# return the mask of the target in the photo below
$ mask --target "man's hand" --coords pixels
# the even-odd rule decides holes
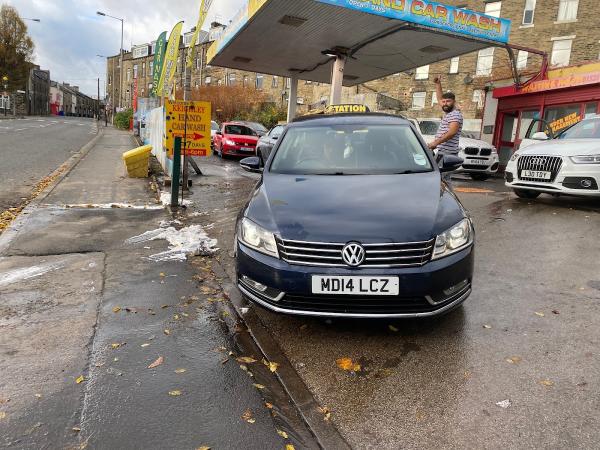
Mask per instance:
[[[435,84],[441,84],[441,76],[436,76],[438,77],[435,77],[433,81],[434,81]]]
[[[432,142],[428,144],[428,148],[432,150],[433,150],[438,146],[433,142]]]

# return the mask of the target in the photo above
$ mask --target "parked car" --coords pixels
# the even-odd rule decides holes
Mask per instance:
[[[265,167],[258,156],[242,159],[241,164],[247,171],[262,172],[262,178],[238,217],[235,248],[238,288],[248,299],[268,309],[281,313],[330,317],[335,316],[362,318],[422,317],[443,314],[456,308],[470,295],[474,264],[474,247],[475,235],[471,218],[439,173],[455,170],[463,160],[450,154],[443,157],[440,170],[433,156],[407,120],[397,116],[378,114],[342,114],[301,117],[288,125],[274,147]]]
[[[214,143],[216,153],[222,158],[226,156],[247,156],[256,154],[256,146],[258,139],[257,132],[242,122],[226,122],[222,124],[221,130],[216,133]]]
[[[467,137],[469,133],[463,133],[459,140],[459,155],[464,161],[457,173],[465,173],[475,180],[481,181],[485,180],[498,171],[499,163],[498,153],[495,147],[484,141]],[[425,141],[429,143],[434,140],[441,121],[440,119],[409,119],[421,133]]]
[[[220,128],[217,122],[213,120],[212,122],[211,120],[211,148],[214,149],[214,139],[217,133],[220,129]]]
[[[505,172],[506,186],[511,187],[517,196],[530,199],[538,197],[542,193],[600,197],[600,115],[583,120],[562,132],[555,138],[550,140],[544,132],[536,132],[533,137],[538,143],[522,147],[513,154],[508,164]]]
[[[246,125],[255,131],[259,137],[263,136],[268,132],[267,128],[263,125],[257,122],[245,121],[238,121]]]
[[[257,155],[261,160],[263,164],[267,161],[274,146],[277,141],[281,135],[286,126],[282,125],[278,125],[273,128],[266,134],[259,138],[257,145]]]

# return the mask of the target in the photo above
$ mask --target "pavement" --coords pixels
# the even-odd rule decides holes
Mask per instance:
[[[596,448],[600,438],[600,361],[598,347],[600,340],[600,272],[598,268],[600,212],[599,200],[544,196],[534,200],[520,200],[505,188],[500,178],[477,183],[459,175],[452,181],[461,200],[473,216],[477,234],[474,292],[461,309],[438,319],[393,321],[324,320],[280,315],[246,303],[243,307],[254,313],[323,408],[332,413],[330,419],[353,448],[393,449],[536,448]],[[233,245],[235,217],[260,177],[242,171],[235,160],[222,161],[215,157],[199,162],[205,176],[194,178],[187,223],[198,223],[206,227],[222,249],[215,258],[230,276],[234,277]],[[355,373],[338,370],[335,360],[346,356],[361,365],[361,371]]]
[[[92,138],[97,132],[98,124],[94,119],[50,116],[40,117],[31,116],[23,119],[9,119],[0,121],[0,211],[7,208],[16,206],[29,196],[33,188],[37,182],[55,170]]]
[[[210,257],[197,256],[184,261],[172,260],[154,261],[150,256],[168,249],[165,240],[127,243],[127,239],[175,222],[178,217],[157,204],[156,195],[147,179],[127,179],[120,155],[136,146],[130,134],[108,127],[77,166],[3,235],[0,256],[0,448],[38,449],[47,448],[218,448],[279,449],[292,442],[298,448],[317,448],[314,440],[269,369],[261,361],[261,355],[245,328],[236,322],[210,268]]]

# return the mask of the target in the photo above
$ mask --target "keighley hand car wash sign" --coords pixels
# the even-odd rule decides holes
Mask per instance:
[[[457,32],[475,37],[506,43],[508,42],[510,27],[510,20],[498,18],[434,2],[422,0],[316,0],[322,3],[334,5],[381,16],[413,23],[452,32]]]

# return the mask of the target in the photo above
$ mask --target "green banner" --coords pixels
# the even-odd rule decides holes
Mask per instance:
[[[157,93],[157,89],[160,81],[163,66],[164,62],[164,58],[166,49],[166,42],[167,32],[163,31],[159,36],[156,42],[155,49],[153,68],[153,72],[152,76],[153,78],[151,95],[156,97]]]

